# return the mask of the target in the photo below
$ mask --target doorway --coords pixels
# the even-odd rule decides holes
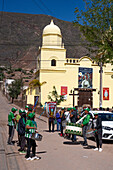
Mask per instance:
[[[92,105],[93,102],[92,99],[93,101],[92,95],[93,95],[92,91],[88,90],[79,90],[78,104],[79,107],[81,107],[85,104],[89,104],[92,108],[93,103]]]

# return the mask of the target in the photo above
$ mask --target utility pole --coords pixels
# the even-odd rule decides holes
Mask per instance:
[[[100,94],[99,107],[102,108],[102,79],[103,67],[103,63],[101,61],[99,65],[100,67],[100,71],[99,69],[100,77]]]

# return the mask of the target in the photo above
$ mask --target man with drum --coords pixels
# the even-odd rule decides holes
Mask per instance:
[[[36,143],[34,139],[32,139],[32,134],[38,132],[36,131],[37,129],[33,121],[34,119],[35,114],[33,113],[29,113],[27,122],[26,123],[25,138],[26,136],[27,142],[27,153],[25,157],[26,157],[26,160],[32,160],[39,159],[39,157],[35,156],[36,152]],[[30,150],[32,146],[32,159],[30,156]]]
[[[88,124],[90,120],[90,114],[89,113],[90,109],[88,108],[84,109],[84,111],[86,116],[83,120],[82,127],[83,127],[82,132],[83,130],[83,135],[84,141],[83,146],[87,146],[88,144],[87,143],[87,139],[86,135]]]

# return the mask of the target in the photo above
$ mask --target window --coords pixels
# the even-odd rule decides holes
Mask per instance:
[[[51,61],[51,66],[56,66],[56,61],[57,60],[53,59]]]

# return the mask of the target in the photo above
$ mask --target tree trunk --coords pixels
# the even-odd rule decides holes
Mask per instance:
[[[12,97],[12,104],[14,100],[14,97]]]

